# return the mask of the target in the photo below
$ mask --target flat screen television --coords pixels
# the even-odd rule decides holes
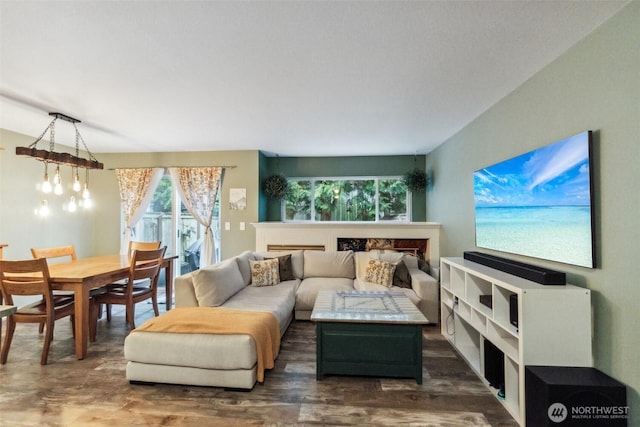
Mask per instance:
[[[476,247],[489,249],[591,268],[595,267],[592,162],[592,131],[587,131],[474,172],[475,223]]]

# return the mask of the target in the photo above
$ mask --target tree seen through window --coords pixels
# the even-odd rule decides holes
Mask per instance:
[[[391,178],[339,179],[290,179],[289,184],[289,193],[284,202],[285,221],[333,221],[356,222],[395,221],[409,221],[407,189],[401,178]]]

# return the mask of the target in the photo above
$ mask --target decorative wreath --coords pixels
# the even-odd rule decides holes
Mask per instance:
[[[428,179],[427,174],[423,171],[417,168],[404,174],[403,180],[407,187],[410,191],[415,192],[425,191],[427,187],[428,183]]]
[[[264,182],[263,186],[263,190],[267,197],[280,200],[286,197],[289,188],[288,183],[285,177],[279,174],[275,174],[268,177]]]

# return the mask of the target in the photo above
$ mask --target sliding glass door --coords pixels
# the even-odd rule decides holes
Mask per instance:
[[[180,200],[178,194],[168,174],[163,177],[154,193],[152,201],[143,217],[134,228],[134,240],[141,241],[160,241],[167,246],[167,253],[178,255],[180,260],[176,265],[176,274],[181,275],[197,269],[199,264],[200,249],[204,238],[204,227],[197,222]],[[220,235],[219,212],[219,201],[217,199],[212,226],[216,248],[216,260],[219,260]]]

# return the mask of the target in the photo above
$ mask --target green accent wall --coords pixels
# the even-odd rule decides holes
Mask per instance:
[[[398,156],[365,156],[343,157],[261,157],[261,172],[260,176],[261,182],[269,175],[279,173],[287,177],[297,178],[312,177],[348,177],[371,176],[401,176],[417,167],[424,171],[425,155],[400,155]],[[426,192],[421,192],[411,193],[412,203],[412,222],[423,222],[426,218]],[[261,194],[260,202],[262,211],[262,204],[265,203],[266,221],[282,221],[279,201],[268,199]],[[263,177],[263,170],[268,173]]]
[[[259,170],[258,171],[259,188],[258,195],[258,221],[263,222],[268,221],[269,216],[268,212],[269,204],[268,198],[264,194],[262,190],[262,184],[265,180],[270,174],[268,162],[268,158],[263,152],[259,152],[258,165]]]

